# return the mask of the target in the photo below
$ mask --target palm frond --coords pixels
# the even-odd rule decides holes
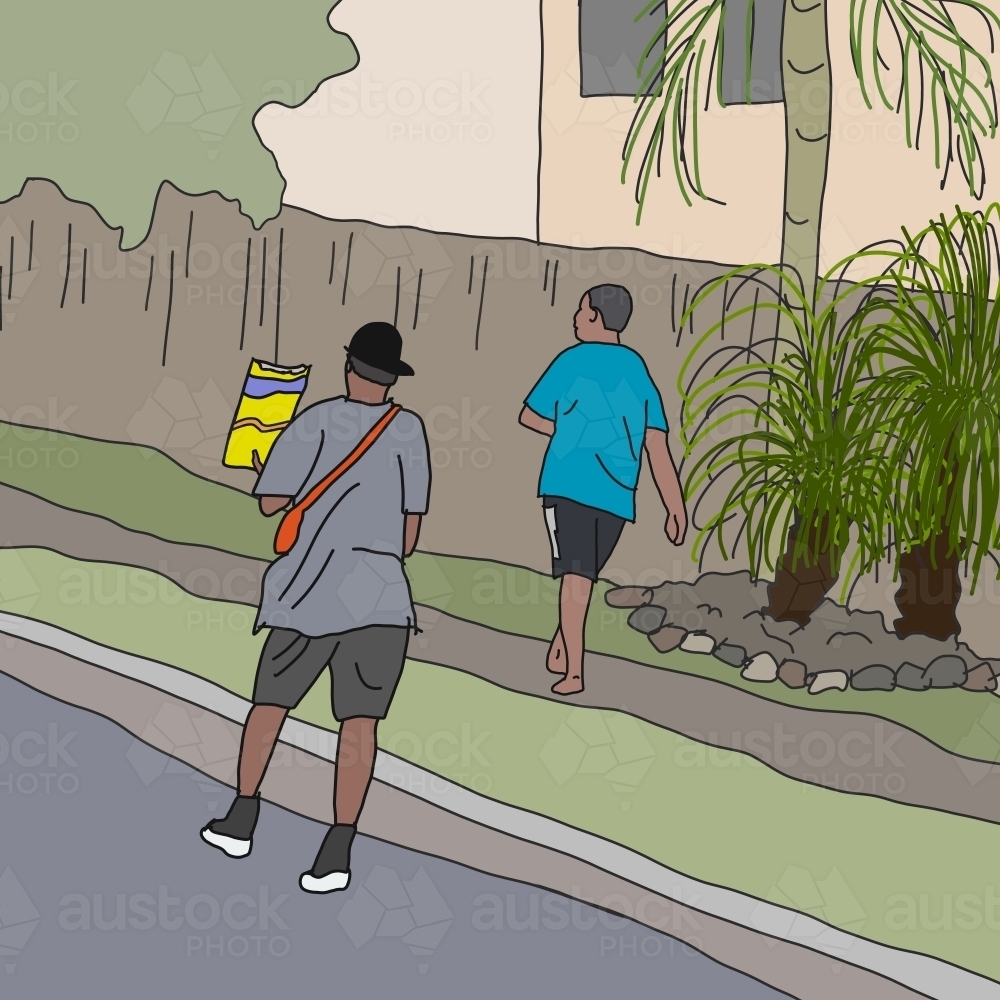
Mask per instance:
[[[661,174],[661,152],[668,135],[676,182],[687,204],[692,205],[692,196],[714,201],[705,191],[701,179],[699,148],[699,113],[702,99],[707,106],[713,83],[721,100],[722,38],[725,0],[686,0],[657,26],[641,57],[637,73],[639,79],[635,100],[637,107],[623,147],[621,182],[626,183],[630,165],[640,149],[641,155],[635,183],[636,225],[640,223],[650,180],[654,169],[658,178]],[[634,19],[638,22],[663,0],[650,0]]]
[[[875,101],[903,116],[907,145],[919,148],[925,132],[931,135],[935,165],[942,171],[941,187],[945,186],[953,163],[957,162],[972,196],[981,199],[987,179],[979,139],[996,137],[1000,114],[990,58],[994,54],[1000,15],[980,0],[849,0],[849,34],[853,66],[867,107],[873,109]],[[688,207],[696,198],[725,204],[707,192],[701,177],[699,115],[708,111],[713,90],[719,106],[726,104],[722,90],[722,70],[726,39],[726,0],[682,0],[658,23],[639,61],[635,99],[636,109],[622,149],[621,183],[625,184],[634,161],[639,160],[635,177],[636,225],[640,223],[652,175],[661,176],[663,148],[669,143],[675,181]],[[750,0],[741,42],[746,47],[747,101],[752,51],[754,3]],[[962,11],[979,21],[982,30],[978,45],[965,34],[953,14]],[[634,18],[640,21],[664,0],[650,0]],[[892,49],[896,53],[892,63],[886,56]]]
[[[978,0],[850,0],[850,40],[853,64],[867,108],[873,108],[872,87],[883,107],[903,113],[907,145],[918,147],[929,113],[935,164],[943,173],[941,184],[944,188],[952,162],[958,162],[973,197],[982,198],[986,180],[979,137],[995,137],[998,124],[997,95],[989,58],[995,51],[994,29],[1000,28],[1000,16]],[[972,13],[982,24],[988,44],[982,51],[966,38],[954,18],[953,9]],[[897,63],[893,68],[883,54],[888,42],[896,49]],[[897,78],[894,89],[887,78],[890,73]],[[929,95],[925,78],[930,77]]]

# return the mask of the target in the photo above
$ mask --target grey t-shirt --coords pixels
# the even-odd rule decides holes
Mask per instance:
[[[304,513],[297,541],[289,552],[275,560],[264,575],[262,600],[254,631],[266,626],[291,629],[308,636],[336,634],[371,625],[414,626],[415,616],[408,584],[403,568],[404,514],[427,512],[430,482],[428,443],[420,416],[405,409],[399,412],[370,449]],[[298,502],[348,455],[391,404],[370,405],[338,397],[313,405],[297,416],[276,440],[254,489],[255,495],[294,496]]]

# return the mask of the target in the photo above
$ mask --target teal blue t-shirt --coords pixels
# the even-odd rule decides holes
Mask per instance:
[[[558,354],[524,401],[533,412],[555,422],[555,431],[546,450],[539,485],[539,496],[563,497],[611,513],[629,521],[635,521],[635,495],[640,469],[642,449],[647,429],[668,430],[662,400],[640,354],[623,345],[580,343]]]

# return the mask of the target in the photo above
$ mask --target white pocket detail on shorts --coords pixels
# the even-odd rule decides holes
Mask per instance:
[[[560,559],[559,548],[557,537],[556,514],[556,507],[544,507],[545,518],[549,533],[553,556],[554,559]]]

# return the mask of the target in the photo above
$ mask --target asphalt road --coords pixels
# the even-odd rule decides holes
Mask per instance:
[[[355,840],[352,882],[346,892],[317,898],[298,889],[298,874],[309,867],[325,830],[323,826],[265,802],[249,859],[231,861],[199,841],[199,827],[228,807],[232,791],[145,745],[103,717],[53,700],[0,673],[0,996],[14,1000],[61,997],[112,1000],[338,995],[381,998],[664,997],[673,1000],[767,1000],[786,996],[696,952],[696,932],[680,927],[676,938],[538,888],[502,879],[362,836]]]

